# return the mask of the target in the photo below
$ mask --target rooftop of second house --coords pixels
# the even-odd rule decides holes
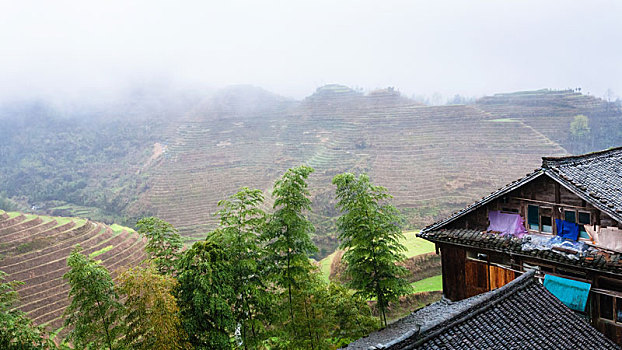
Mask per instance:
[[[395,350],[418,349],[600,349],[620,349],[618,345],[609,340],[568,308],[534,278],[534,271],[526,273],[504,286],[489,292],[456,302],[445,300],[432,304],[417,311],[382,330],[371,334],[348,345],[346,349],[374,349]]]

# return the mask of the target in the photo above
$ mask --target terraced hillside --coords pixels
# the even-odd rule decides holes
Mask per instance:
[[[317,258],[334,251],[334,189],[330,182],[334,175],[345,171],[369,173],[375,183],[386,186],[395,197],[395,202],[407,215],[411,228],[421,227],[539,166],[541,156],[583,152],[622,145],[622,113],[616,105],[577,92],[544,90],[502,94],[482,98],[472,105],[424,106],[389,88],[365,94],[340,85],[326,85],[302,101],[285,98],[258,88],[238,86],[212,93],[200,102],[194,98],[142,98],[128,108],[122,105],[107,111],[74,111],[67,116],[47,106],[0,107],[0,118],[6,126],[0,138],[0,209],[31,210],[52,215],[89,217],[93,220],[131,225],[140,217],[156,215],[174,224],[189,241],[202,238],[215,224],[216,203],[246,186],[262,189],[268,193],[276,179],[288,168],[307,163],[317,169],[310,179],[314,205],[312,219],[318,229],[315,239],[322,251]],[[272,205],[268,197],[266,210]]]
[[[579,92],[572,90],[553,91],[549,90],[540,90],[498,94],[483,98],[477,101],[476,107],[499,118],[521,121],[537,130],[564,147],[572,153],[581,153],[599,150],[614,146],[619,143],[622,136],[622,126],[620,120],[622,113],[617,105],[589,95],[584,95]],[[590,130],[581,140],[577,140],[571,132],[571,124],[575,117],[580,114],[587,116]]]
[[[84,219],[51,217],[0,211],[0,269],[8,274],[8,280],[17,280],[25,283],[18,289],[20,297],[20,307],[37,325],[46,325],[51,330],[60,330],[63,323],[61,316],[69,301],[68,297],[69,285],[61,278],[68,270],[66,259],[75,245],[80,244],[85,254],[89,254],[102,262],[111,272],[123,266],[134,266],[145,258],[144,241],[130,229],[115,225],[109,226]]]
[[[539,166],[542,156],[568,154],[567,150],[556,141],[562,140],[555,128],[537,122],[536,116],[522,117],[509,113],[519,107],[502,108],[484,99],[479,104],[428,107],[389,92],[365,95],[341,86],[319,88],[315,94],[300,102],[287,100],[261,92],[252,101],[264,101],[260,108],[223,106],[222,101],[244,103],[238,100],[220,98],[218,105],[206,101],[169,132],[166,152],[145,172],[150,187],[138,200],[156,215],[174,223],[186,237],[200,238],[215,224],[216,203],[245,185],[270,191],[274,182],[287,168],[306,163],[316,169],[310,180],[314,204],[313,219],[318,229],[315,239],[322,249],[321,256],[332,251],[335,246],[333,222],[335,214],[331,180],[334,175],[345,171],[369,173],[375,183],[387,187],[394,196],[394,203],[405,212],[412,226],[421,226],[480,197],[495,188],[519,177]],[[553,104],[547,107],[552,98],[543,91],[537,93],[545,101],[533,108],[543,113],[548,109],[552,111],[547,118],[565,124],[571,116],[591,111],[590,106],[599,106],[599,100],[587,96],[567,93],[564,98],[574,101],[558,108]]]

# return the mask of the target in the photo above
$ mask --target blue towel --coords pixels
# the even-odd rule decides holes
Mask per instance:
[[[579,226],[578,224],[559,219],[555,219],[557,230],[557,235],[563,238],[570,239],[576,241],[579,235]]]
[[[591,286],[590,284],[560,277],[549,275],[545,275],[544,284],[543,282],[544,287],[567,306],[572,309],[577,311],[584,312],[588,298],[589,292]]]

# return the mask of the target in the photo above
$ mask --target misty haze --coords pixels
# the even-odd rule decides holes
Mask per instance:
[[[622,337],[622,195],[622,3],[615,1],[429,1],[260,1],[7,2],[0,4],[0,260],[0,307],[10,318],[0,320],[0,347],[126,349],[338,349],[386,349],[427,348],[437,332],[453,332],[451,316],[479,314],[474,305],[517,287],[551,294],[560,301],[589,323],[571,331],[591,336],[574,342],[617,349]],[[574,309],[550,286],[550,276],[588,284],[584,310]],[[496,212],[520,228],[520,234],[495,229]],[[578,235],[570,240],[564,228],[572,226]],[[529,280],[549,281],[535,287]],[[490,348],[513,347],[512,342]]]

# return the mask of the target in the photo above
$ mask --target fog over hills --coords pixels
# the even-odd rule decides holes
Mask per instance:
[[[216,203],[245,186],[262,189],[268,196],[275,180],[288,168],[302,164],[310,165],[316,169],[309,180],[315,209],[311,215],[317,228],[315,240],[323,255],[335,248],[333,176],[341,172],[368,173],[375,183],[386,187],[394,197],[394,203],[406,214],[411,227],[420,227],[539,167],[540,157],[584,152],[619,145],[622,140],[622,116],[619,105],[571,90],[542,90],[491,95],[467,105],[427,106],[408,98],[391,88],[364,93],[336,83],[319,87],[315,93],[301,100],[289,99],[254,86],[238,85],[211,92],[201,97],[186,91],[150,91],[136,92],[103,109],[94,107],[59,108],[41,101],[5,105],[0,114],[4,126],[0,131],[0,208],[26,210],[41,213],[86,217],[107,222],[119,221],[131,225],[142,215],[157,215],[174,224],[188,240],[200,239],[215,226]]]

